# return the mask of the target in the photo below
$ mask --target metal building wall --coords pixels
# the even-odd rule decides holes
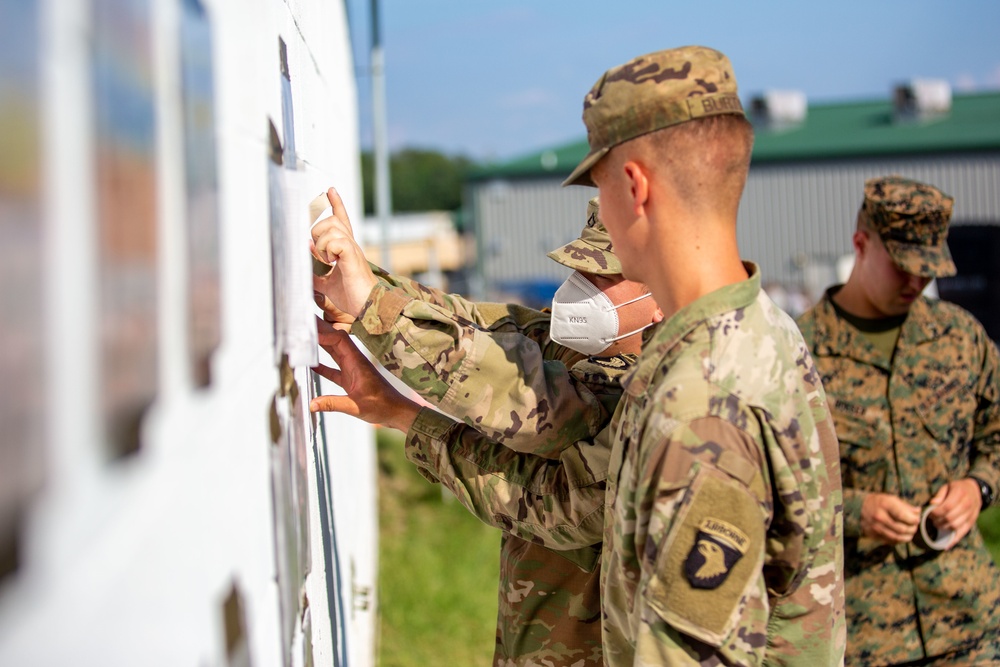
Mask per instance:
[[[853,231],[864,180],[877,175],[896,173],[935,184],[956,198],[954,223],[1000,224],[1000,153],[964,155],[819,162],[776,165],[752,165],[739,216],[738,235],[742,256],[761,264],[764,284],[779,283],[788,288],[803,289],[811,296],[832,282],[835,259],[851,251],[850,237]],[[470,209],[478,235],[479,273],[488,299],[500,286],[513,282],[561,281],[567,272],[545,257],[545,252],[573,238],[581,228],[586,201],[597,193],[596,189],[581,187],[562,188],[557,177],[506,181],[489,181],[473,184],[469,190]]]
[[[578,236],[584,224],[588,200],[597,194],[596,189],[580,187],[562,188],[558,179],[492,181],[474,185],[469,191],[473,218],[477,235],[478,277],[482,280],[483,298],[498,298],[511,283],[532,282],[561,282],[569,274],[568,270],[546,257],[546,253]]]
[[[742,256],[761,264],[763,282],[810,289],[826,287],[807,284],[812,280],[821,279],[824,265],[830,267],[838,257],[851,252],[851,239],[862,194],[864,180],[874,176],[895,173],[934,184],[955,198],[954,223],[1000,224],[1000,154],[990,153],[984,155],[832,162],[808,164],[752,166],[739,214],[738,237]]]

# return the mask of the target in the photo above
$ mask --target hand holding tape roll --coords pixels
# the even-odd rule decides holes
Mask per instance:
[[[332,207],[326,193],[323,193],[312,200],[309,205],[310,232],[321,220],[328,216],[323,215],[328,211],[332,211]],[[313,254],[313,271],[315,275],[320,276],[326,275],[333,268],[333,264],[326,263]]]
[[[312,221],[310,232],[313,249],[314,292],[323,297],[334,305],[336,309],[354,318],[358,317],[378,281],[367,261],[362,249],[356,241],[351,223],[341,197],[333,187],[310,202],[309,213]],[[333,214],[323,218],[323,212],[330,208]]]
[[[938,551],[944,551],[950,544],[955,534],[954,530],[940,528],[935,524],[933,518],[929,514],[938,506],[929,504],[922,509],[919,527],[916,539],[918,545],[929,550]]]

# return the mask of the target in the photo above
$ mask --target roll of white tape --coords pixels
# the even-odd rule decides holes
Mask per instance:
[[[309,208],[310,230],[321,220],[330,216],[324,215],[327,211],[332,215],[332,208],[325,192],[310,201]],[[318,276],[323,276],[330,272],[330,271],[336,263],[328,264],[313,256],[313,273]]]
[[[954,535],[954,531],[949,529],[939,529],[929,517],[929,514],[937,505],[928,505],[922,511],[921,516],[919,530],[921,540],[927,549],[939,551],[943,551],[950,543]]]

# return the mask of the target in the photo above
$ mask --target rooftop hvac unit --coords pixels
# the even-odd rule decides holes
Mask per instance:
[[[755,124],[771,129],[783,129],[800,125],[805,119],[807,112],[807,101],[806,96],[802,91],[788,90],[773,90],[754,97],[751,102],[751,115]]]
[[[896,86],[893,95],[895,117],[902,120],[915,119],[921,120],[938,117],[945,115],[950,111],[952,98],[951,88],[948,82],[944,80],[928,79],[915,79],[907,83]]]

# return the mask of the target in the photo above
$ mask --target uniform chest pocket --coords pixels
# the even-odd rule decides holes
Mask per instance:
[[[832,413],[839,444],[843,487],[872,491],[884,491],[892,444],[891,422],[885,411],[874,405],[867,406],[838,399],[832,402]]]
[[[934,387],[917,391],[917,406],[916,411],[922,423],[939,445],[947,447],[957,453],[972,439],[974,424],[974,416],[977,403],[976,397],[962,377],[955,375],[945,377]]]

